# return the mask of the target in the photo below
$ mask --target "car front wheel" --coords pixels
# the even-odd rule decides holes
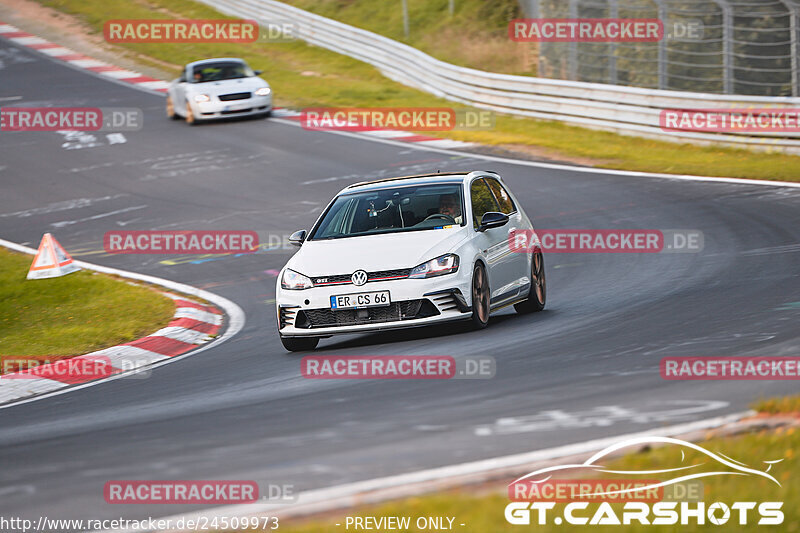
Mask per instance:
[[[316,348],[320,339],[313,337],[285,337],[281,336],[281,341],[285,349],[292,352],[305,351],[311,351]]]
[[[166,114],[169,119],[174,120],[179,118],[174,108],[174,104],[172,98],[168,94],[166,102]]]
[[[474,329],[482,329],[488,326],[490,310],[490,292],[487,273],[485,268],[482,263],[478,263],[474,266],[472,281],[472,325]]]
[[[544,309],[546,301],[546,287],[545,270],[543,256],[540,251],[536,251],[532,257],[531,266],[531,287],[528,299],[515,305],[515,310],[522,314],[540,311]]]
[[[186,111],[185,112],[185,120],[188,125],[194,125],[197,123],[192,109],[188,100],[187,99],[185,106]]]

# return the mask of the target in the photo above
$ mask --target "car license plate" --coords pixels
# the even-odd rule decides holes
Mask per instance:
[[[330,296],[331,305],[331,309],[337,310],[346,309],[354,309],[370,307],[387,306],[391,304],[389,291],[377,291],[373,292],[355,293],[341,295]]]

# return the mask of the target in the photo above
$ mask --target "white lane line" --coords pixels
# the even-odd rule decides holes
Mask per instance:
[[[228,317],[228,325],[223,334],[206,344],[183,354],[160,361],[155,362],[147,368],[152,369],[181,360],[212,348],[230,339],[244,327],[246,320],[246,316],[243,310],[235,303],[219,295],[188,285],[148,275],[140,274],[80,261],[73,261],[78,266],[85,269],[135,280],[160,286],[173,291],[195,296],[209,302],[222,309]],[[0,405],[0,409],[5,409],[82,389],[118,379],[124,378],[130,374],[141,370],[132,370],[82,384],[47,392],[41,395],[25,399],[5,405]],[[9,241],[0,238],[0,246],[31,255],[35,255],[38,250]],[[206,313],[215,317],[221,322],[222,316]]]
[[[38,50],[38,52],[51,56],[55,57],[77,53],[65,47],[59,47],[57,48],[47,48]]]
[[[69,221],[62,221],[51,223],[51,226],[59,228],[87,221],[94,220],[128,212],[145,208],[148,206],[146,205],[141,205],[121,209],[75,220]]]
[[[82,68],[89,68],[105,66],[112,66],[107,63],[98,60],[92,59],[77,59],[68,61],[69,64]]]
[[[139,77],[142,75],[136,72],[125,70],[112,70],[114,71],[109,71],[99,72],[100,75],[117,79],[128,78],[132,78]]]
[[[436,140],[418,141],[414,143],[417,144],[428,147],[441,148],[462,148],[474,145],[474,143],[460,141],[448,139],[438,139]]]
[[[7,24],[4,24],[0,25],[0,34],[5,33],[12,33],[22,31],[17,28],[17,27]]]
[[[39,44],[45,44],[49,42],[39,37],[33,36],[29,36],[27,37],[17,37],[9,38],[9,40],[17,44],[27,46]]]
[[[208,334],[195,330],[179,327],[172,326],[163,328],[147,336],[150,337],[160,336],[192,344],[204,344],[210,337]]]
[[[216,325],[222,324],[222,316],[218,314],[208,312],[198,309],[190,307],[177,308],[174,318],[188,318]]]
[[[211,521],[216,517],[250,516],[267,513],[271,516],[307,515],[370,504],[442,490],[469,482],[473,483],[493,479],[497,477],[530,468],[540,462],[599,451],[609,446],[625,440],[652,436],[671,437],[701,430],[716,428],[754,414],[751,410],[730,415],[665,427],[657,427],[646,431],[592,440],[579,443],[522,453],[373,479],[299,493],[293,502],[284,504],[274,503],[256,503],[222,506],[185,514],[178,514],[160,518],[175,524],[182,519],[186,522],[200,518]],[[116,529],[97,531],[91,533],[131,533],[156,530]]]
[[[88,355],[106,358],[114,368],[119,368],[128,369],[132,368],[131,362],[140,363],[135,366],[141,366],[168,359],[170,357],[133,346],[121,345],[94,352]]]
[[[0,402],[7,402],[19,398],[23,398],[35,394],[47,393],[67,386],[67,384],[54,380],[43,378],[10,378],[4,375],[0,380]]]
[[[370,130],[368,131],[359,132],[361,135],[372,136],[380,138],[400,138],[414,136],[418,134],[410,132],[395,130]]]
[[[136,85],[140,85],[146,88],[155,90],[158,89],[167,88],[170,86],[170,82],[160,81],[146,81],[144,82],[137,82]]]
[[[683,181],[693,181],[727,183],[761,186],[800,188],[800,183],[790,182],[736,178],[687,175],[608,169],[531,161],[521,160],[497,156],[424,146],[420,146],[421,143],[410,143],[375,137],[371,137],[343,131],[326,131],[321,132],[323,133],[345,136],[368,141],[382,143],[404,148],[443,154],[448,155],[457,155],[462,157],[513,165],[583,173],[628,177],[665,179]],[[300,125],[288,120],[273,118],[275,122],[300,128]]]

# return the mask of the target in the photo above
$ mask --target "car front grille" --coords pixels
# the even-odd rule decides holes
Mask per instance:
[[[377,307],[355,310],[307,309],[298,312],[295,326],[299,328],[313,328],[358,325],[367,324],[393,322],[419,318],[423,318],[440,314],[434,305],[428,299],[418,299],[405,301],[393,302],[389,306]]]
[[[242,92],[240,93],[235,93],[220,95],[218,97],[220,101],[230,101],[248,99],[252,96],[250,92]]]
[[[367,282],[384,281],[407,278],[411,270],[409,267],[405,269],[398,269],[370,272],[366,273],[368,277]],[[312,278],[314,286],[321,286],[343,284],[351,284],[351,278],[352,274],[341,274],[343,275],[321,276]]]

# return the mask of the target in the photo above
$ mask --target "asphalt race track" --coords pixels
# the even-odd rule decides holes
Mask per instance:
[[[666,356],[798,355],[800,303],[800,188],[640,178],[537,168],[305,130],[278,120],[247,120],[192,127],[164,118],[164,98],[81,73],[21,48],[25,62],[6,63],[0,72],[0,98],[23,96],[15,104],[142,108],[145,121],[142,131],[124,133],[125,143],[99,132],[81,141],[56,133],[0,133],[0,237],[35,247],[47,230],[79,259],[192,284],[223,296],[241,305],[248,319],[243,332],[219,347],[156,369],[147,379],[121,379],[0,410],[0,514],[24,517],[97,518],[165,516],[198,507],[110,505],[103,500],[103,484],[114,479],[252,479],[261,484],[292,484],[297,491],[644,430],[741,411],[758,396],[797,392],[791,381],[663,381],[658,372],[659,359]],[[123,229],[247,229],[280,236],[309,226],[330,198],[346,184],[376,176],[485,168],[500,172],[539,228],[596,228],[697,229],[705,234],[705,250],[694,254],[547,254],[548,308],[532,317],[504,311],[493,318],[487,330],[469,333],[452,326],[322,340],[316,355],[493,355],[497,360],[497,376],[490,380],[413,381],[306,380],[300,376],[300,355],[285,353],[277,337],[274,306],[275,276],[292,251],[280,250],[214,260],[156,255],[107,255],[101,251],[104,232]]]

